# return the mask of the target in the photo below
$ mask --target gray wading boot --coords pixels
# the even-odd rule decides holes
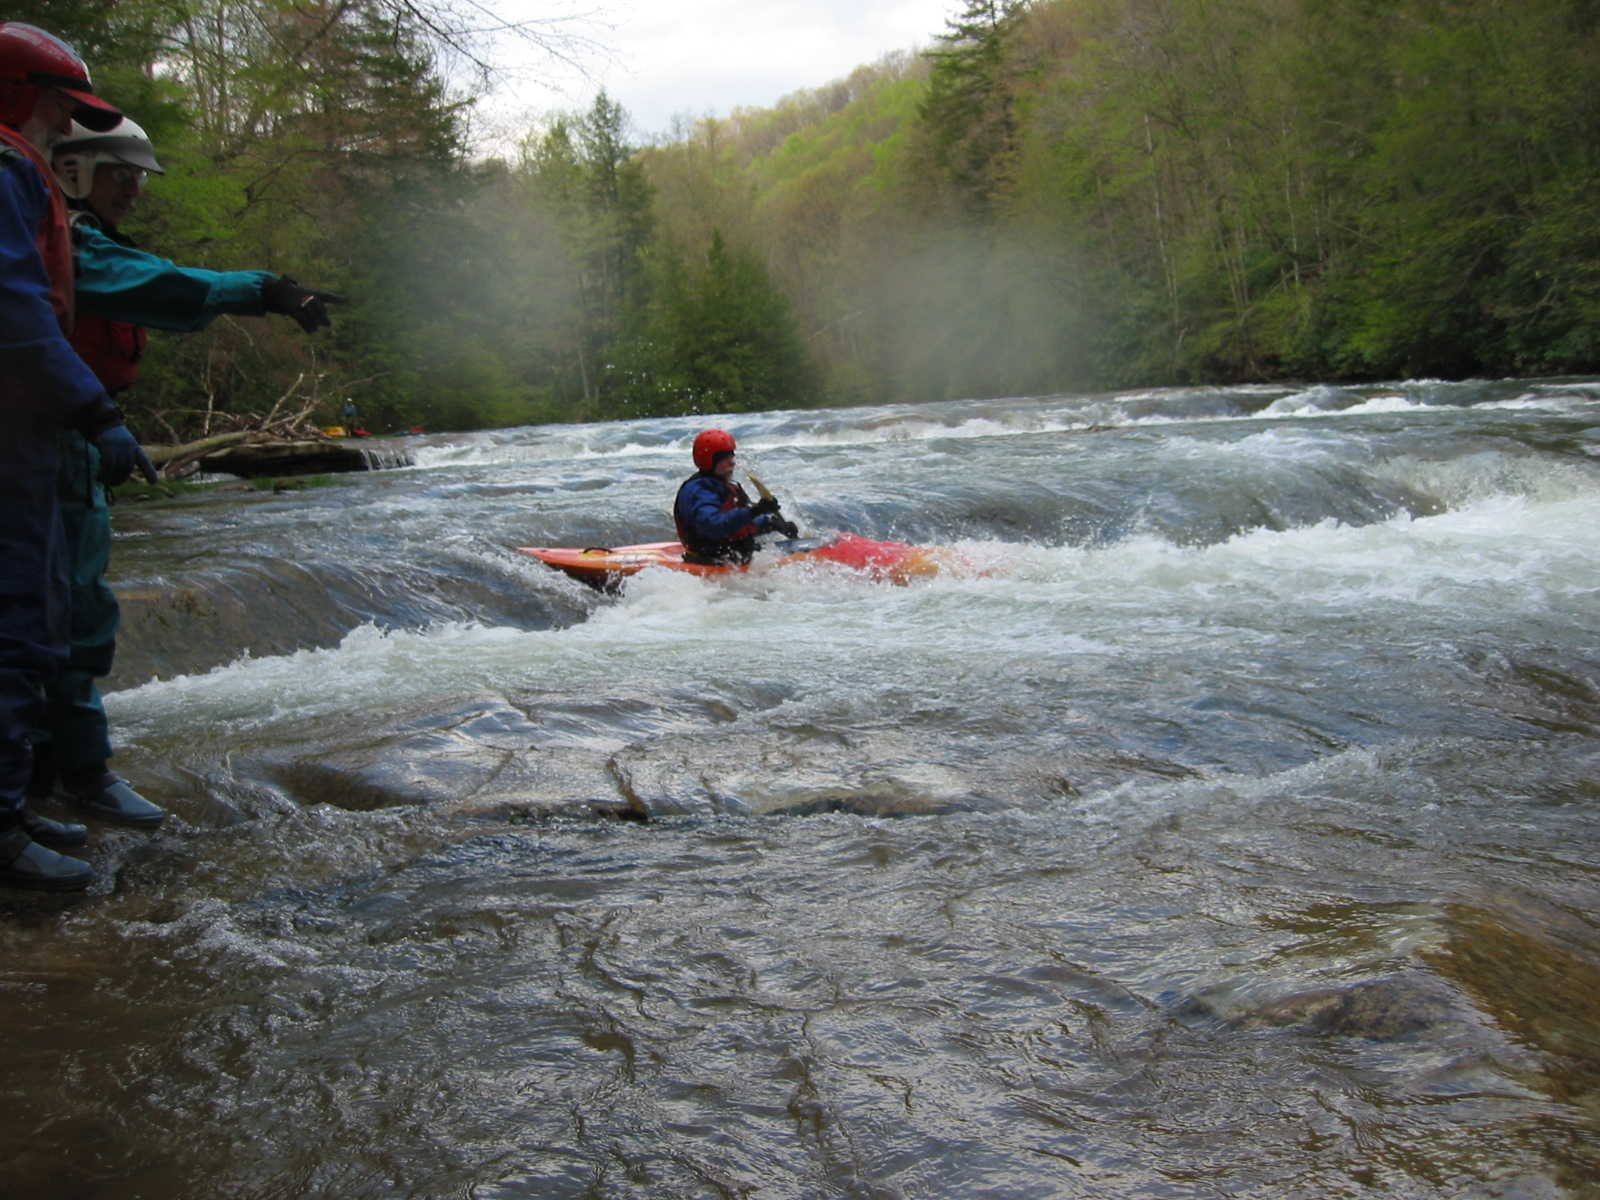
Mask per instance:
[[[95,874],[89,864],[61,854],[34,841],[18,823],[0,830],[0,886],[47,891],[78,891],[86,889]]]
[[[82,824],[57,821],[34,812],[31,808],[25,808],[20,815],[20,827],[35,843],[54,849],[85,847],[88,841],[88,828]]]
[[[54,790],[53,784],[57,774],[54,759],[52,742],[45,740],[33,746],[32,776],[25,788],[20,823],[22,830],[37,843],[52,849],[73,849],[85,846],[88,841],[88,827],[77,823],[57,821],[35,811],[37,807],[48,802]]]
[[[84,813],[109,822],[148,829],[158,826],[165,817],[165,810],[145,799],[126,782],[110,772],[100,771],[81,776],[72,776],[63,780],[63,787]]]

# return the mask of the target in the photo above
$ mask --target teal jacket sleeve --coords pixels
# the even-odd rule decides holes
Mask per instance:
[[[178,266],[168,260],[122,244],[85,222],[73,228],[77,267],[77,304],[80,310],[109,319],[164,330],[187,332],[205,328],[220,314],[263,316],[262,287],[275,276],[268,272],[252,271],[219,272]]]

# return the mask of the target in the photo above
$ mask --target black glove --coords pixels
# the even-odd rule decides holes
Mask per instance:
[[[770,530],[781,533],[786,538],[793,539],[799,537],[799,530],[795,523],[779,516],[775,516],[769,526]]]
[[[779,511],[780,505],[776,498],[768,496],[763,498],[752,506],[752,514],[757,517],[770,514],[775,514]]]
[[[332,303],[345,303],[345,297],[339,293],[304,287],[288,276],[279,276],[263,285],[261,294],[265,312],[289,315],[309,334],[324,326],[332,326],[326,305]]]
[[[157,482],[158,476],[149,459],[125,424],[116,424],[106,427],[93,437],[101,456],[101,479],[105,485],[113,487],[126,482],[137,468],[149,484]]]

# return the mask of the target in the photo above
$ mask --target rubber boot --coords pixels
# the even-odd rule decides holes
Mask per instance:
[[[88,828],[81,824],[57,821],[34,812],[31,808],[25,808],[20,815],[20,827],[35,843],[54,849],[85,847],[88,840]]]
[[[63,787],[85,813],[106,821],[146,829],[157,827],[165,817],[165,810],[145,799],[123,780],[109,772],[102,771],[82,776],[69,776],[63,782]]]
[[[90,865],[77,859],[62,855],[34,841],[18,824],[0,832],[0,885],[42,891],[82,891],[92,881],[94,873]]]

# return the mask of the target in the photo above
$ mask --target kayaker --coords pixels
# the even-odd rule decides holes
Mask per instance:
[[[708,429],[696,435],[691,452],[697,471],[680,485],[673,509],[679,540],[685,545],[684,561],[703,564],[748,563],[753,555],[757,535],[776,531],[791,539],[798,536],[798,528],[780,514],[778,500],[768,497],[752,504],[742,487],[732,479],[736,464],[734,436],[722,429]]]

